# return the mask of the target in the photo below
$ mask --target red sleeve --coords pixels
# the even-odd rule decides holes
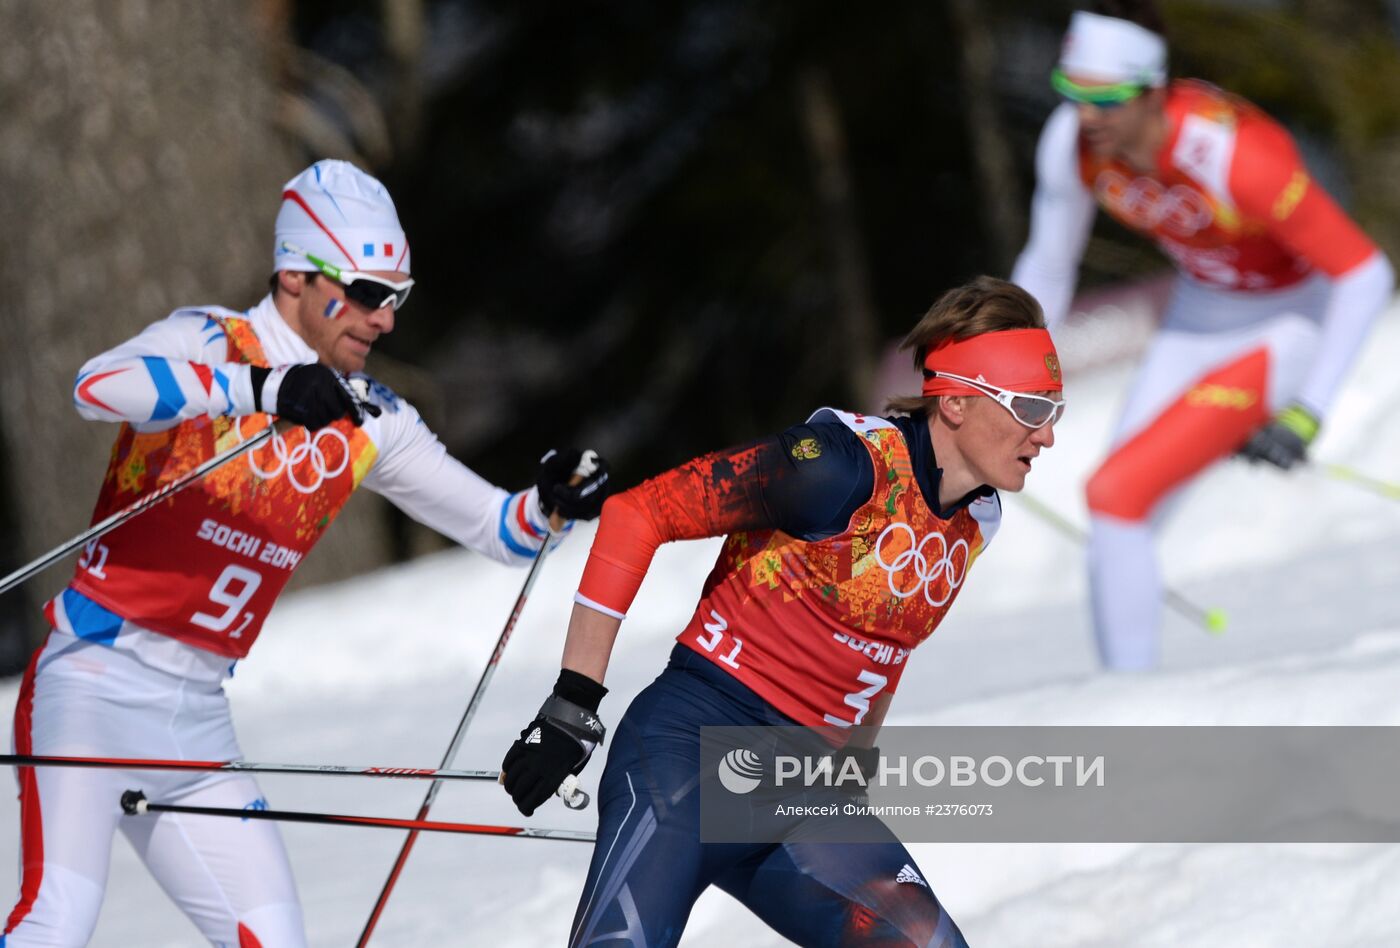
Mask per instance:
[[[1375,244],[1310,176],[1288,132],[1270,120],[1260,118],[1243,120],[1238,132],[1228,185],[1244,217],[1263,222],[1271,236],[1301,258],[1330,276],[1337,277],[1369,258],[1376,250]]]
[[[770,449],[772,439],[699,457],[609,499],[604,506],[597,533],[579,589],[580,596],[617,613],[625,615],[643,580],[657,547],[664,542],[726,535],[732,532],[768,528],[772,519],[763,502],[759,462],[762,451]]]

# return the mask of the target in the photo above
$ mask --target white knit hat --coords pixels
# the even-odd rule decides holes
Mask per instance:
[[[327,159],[315,163],[285,184],[275,226],[274,270],[314,271],[318,267],[301,254],[303,250],[343,269],[410,272],[409,247],[390,195],[381,182],[347,162]]]
[[[1167,49],[1165,39],[1156,33],[1130,21],[1100,15],[1078,10],[1072,16],[1058,65],[1065,73],[1078,74],[1110,82],[1137,83],[1148,86],[1163,86],[1167,77]]]

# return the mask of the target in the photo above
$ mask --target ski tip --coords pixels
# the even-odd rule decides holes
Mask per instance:
[[[1205,624],[1208,632],[1218,636],[1224,634],[1228,626],[1228,618],[1226,612],[1219,608],[1210,608],[1205,611]]]

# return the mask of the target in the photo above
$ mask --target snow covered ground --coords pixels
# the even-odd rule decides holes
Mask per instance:
[[[1200,603],[1227,609],[1233,622],[1225,637],[1211,638],[1174,615],[1167,620],[1164,669],[1151,675],[1105,676],[1094,667],[1079,550],[1010,497],[1001,533],[943,627],[918,653],[895,702],[890,723],[1007,724],[1400,724],[1400,504],[1306,471],[1287,476],[1230,462],[1213,471],[1182,502],[1161,546],[1169,582]],[[974,946],[1276,945],[1385,946],[1400,944],[1400,846],[1290,845],[930,845],[911,847],[926,876]],[[277,608],[253,656],[229,686],[245,754],[250,760],[436,766],[524,575],[455,551],[343,585],[291,596]],[[377,945],[563,945],[589,854],[586,844],[428,835],[421,838],[378,930]],[[582,529],[548,563],[457,763],[464,767],[494,767],[553,682],[570,601],[590,540]],[[403,836],[398,831],[289,825],[284,830],[298,877],[313,946],[352,945]],[[1400,480],[1400,310],[1397,306],[1378,328],[1314,454]],[[672,637],[687,619],[717,546],[711,541],[663,548],[621,638],[602,712],[610,724],[662,666]],[[1070,409],[1028,483],[1035,494],[1081,524],[1085,519],[1078,487],[1101,454],[1129,375],[1127,367],[1100,368],[1070,381]],[[189,946],[200,940],[120,841],[95,946]],[[425,788],[409,782],[286,776],[261,781],[272,807],[411,816]],[[784,943],[723,894],[712,891],[697,904],[684,945],[763,946]],[[451,786],[438,797],[434,818],[510,823],[519,821],[503,792],[488,786]],[[9,793],[0,800],[0,894],[17,886],[17,805]],[[554,803],[530,821],[539,825],[592,828],[593,812],[575,814]],[[0,683],[0,725],[8,730],[18,682]],[[591,789],[601,766],[597,761],[583,776]]]

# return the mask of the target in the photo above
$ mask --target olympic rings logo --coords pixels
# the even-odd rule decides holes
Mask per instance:
[[[286,472],[289,484],[300,493],[311,494],[320,488],[326,479],[333,479],[341,474],[349,465],[350,453],[348,438],[335,428],[325,427],[290,448],[280,432],[274,432],[266,445],[247,456],[250,469],[261,478],[271,480]],[[274,464],[269,468],[260,467],[256,456],[270,451]],[[327,457],[336,457],[336,450],[330,445],[339,442],[338,459],[333,461]],[[238,431],[240,443],[244,440],[240,425]]]
[[[874,547],[877,563],[886,571],[889,588],[896,597],[903,599],[910,598],[922,589],[926,602],[935,607],[942,607],[950,601],[963,581],[970,558],[970,548],[966,539],[958,539],[949,545],[944,535],[937,531],[931,532],[916,544],[916,536],[913,529],[902,521],[888,524],[878,536]],[[907,535],[908,547],[888,561],[885,557],[885,542],[895,530]],[[917,581],[911,588],[903,589],[896,582],[896,574],[910,569]],[[935,599],[934,584],[941,580],[946,581],[946,589],[940,598]],[[937,541],[937,556],[932,558],[927,551],[928,544]],[[962,553],[960,565],[955,557],[960,548]]]
[[[1215,218],[1214,212],[1205,199],[1193,189],[1179,184],[1167,187],[1151,178],[1139,177],[1130,181],[1121,173],[1110,169],[1101,173],[1095,181],[1095,190],[1098,196],[1109,208],[1139,229],[1150,230],[1160,227],[1177,238],[1187,238],[1210,226]]]

